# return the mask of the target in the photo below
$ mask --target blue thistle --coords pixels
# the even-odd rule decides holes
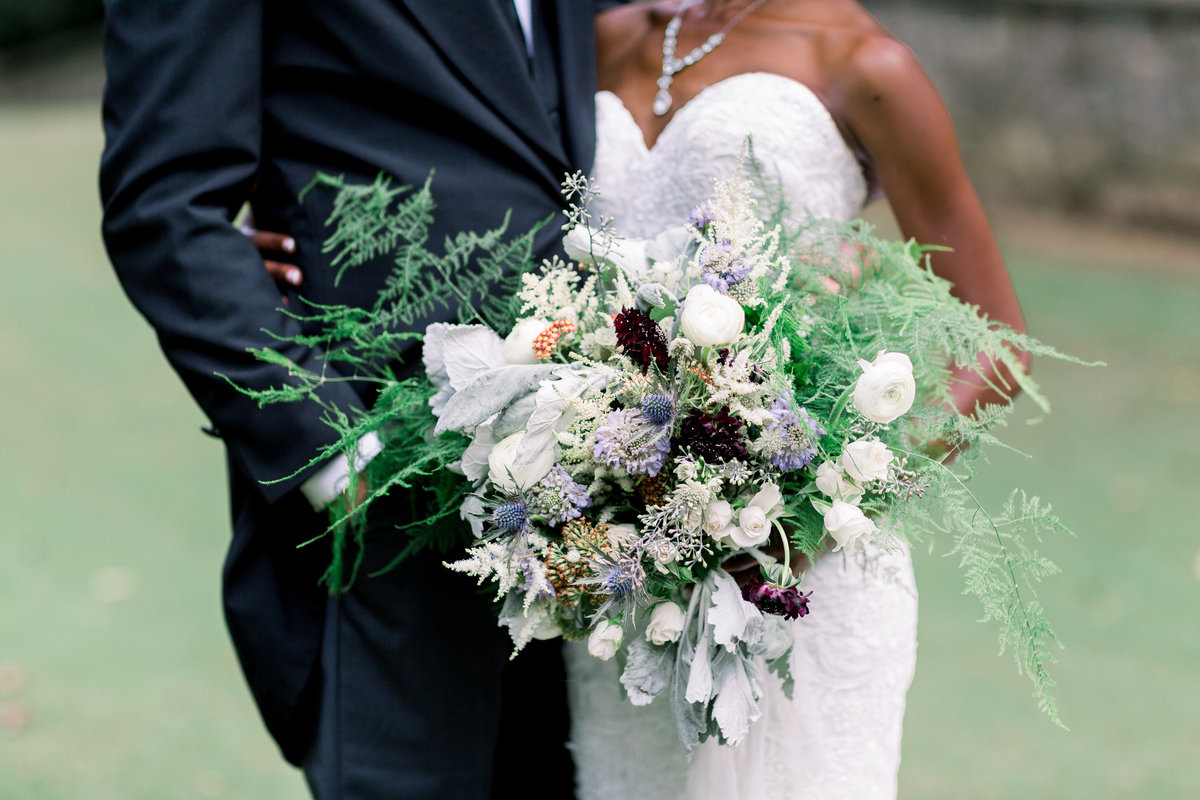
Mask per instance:
[[[669,397],[659,394],[652,394],[645,397],[641,405],[641,410],[645,417],[657,425],[665,425],[671,422],[674,416],[674,404]]]
[[[529,519],[529,508],[523,501],[513,501],[499,506],[493,511],[492,518],[496,526],[507,533],[517,533],[525,527]]]

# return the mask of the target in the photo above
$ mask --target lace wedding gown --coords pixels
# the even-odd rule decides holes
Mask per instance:
[[[905,696],[914,670],[916,643],[916,594],[909,551],[901,545],[869,546],[846,558],[840,553],[821,557],[807,573],[802,589],[812,591],[810,615],[794,622],[794,700],[787,700],[775,676],[767,675],[762,715],[738,747],[724,747],[711,740],[698,747],[690,761],[682,751],[665,697],[635,708],[622,695],[617,662],[592,658],[581,644],[567,645],[572,733],[580,800],[871,800],[895,797]],[[598,145],[594,175],[602,193],[592,210],[614,218],[616,231],[627,237],[649,237],[685,221],[690,210],[713,193],[713,180],[733,174],[746,137],[751,136],[756,158],[781,185],[793,210],[820,218],[849,219],[860,213],[868,191],[861,169],[820,100],[804,85],[777,75],[752,72],[713,84],[680,109],[651,149],[620,99],[607,91],[597,94]]]

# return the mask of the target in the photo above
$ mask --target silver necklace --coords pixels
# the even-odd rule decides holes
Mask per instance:
[[[719,31],[711,36],[699,46],[680,58],[675,57],[677,38],[685,12],[696,3],[686,1],[680,8],[667,25],[663,46],[662,74],[657,83],[659,88],[652,106],[653,113],[658,116],[664,116],[674,103],[670,91],[674,76],[683,69],[696,63],[722,43],[731,29],[745,17],[764,4],[768,0],[756,0],[735,16]]]

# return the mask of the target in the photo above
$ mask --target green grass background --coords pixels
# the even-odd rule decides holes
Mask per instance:
[[[198,432],[204,421],[159,354],[150,331],[122,296],[101,249],[95,172],[100,146],[98,111],[92,103],[30,108],[0,105],[0,669],[21,671],[20,685],[0,685],[0,715],[28,713],[27,724],[0,726],[0,797],[4,800],[162,800],[211,797],[262,800],[306,797],[301,780],[281,762],[260,724],[232,656],[218,608],[219,567],[228,536],[219,444]],[[1036,427],[1013,422],[1007,438],[1035,458],[996,452],[980,472],[975,489],[995,504],[1016,484],[1043,494],[1079,536],[1048,541],[1045,549],[1065,570],[1039,593],[1066,646],[1055,669],[1059,707],[1072,731],[1059,731],[1037,712],[1029,687],[1008,657],[996,658],[995,630],[975,623],[979,611],[961,591],[957,566],[935,552],[916,556],[921,602],[918,671],[909,699],[900,790],[903,798],[1200,798],[1200,629],[1200,277],[1148,269],[1134,250],[1103,267],[1069,258],[1040,259],[1038,242],[1006,242],[1010,265],[1034,333],[1069,352],[1110,364],[1102,370],[1041,361],[1034,372],[1056,405],[1053,417]],[[1018,419],[1034,416],[1025,402]]]

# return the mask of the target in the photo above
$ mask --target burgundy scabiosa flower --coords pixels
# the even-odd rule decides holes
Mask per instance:
[[[743,442],[741,431],[744,423],[730,414],[726,405],[714,414],[704,412],[696,408],[690,408],[682,423],[680,433],[680,443],[697,455],[711,462],[725,462],[735,459],[749,459],[749,454]]]
[[[665,335],[657,323],[646,313],[636,308],[625,308],[614,318],[614,325],[617,335],[617,341],[627,355],[646,372],[651,363],[655,363],[661,372],[666,372],[669,362],[668,347]]]
[[[809,598],[813,592],[802,593],[795,587],[782,587],[759,578],[753,578],[742,590],[743,599],[753,604],[762,612],[782,616],[790,620],[806,616],[809,612]]]

